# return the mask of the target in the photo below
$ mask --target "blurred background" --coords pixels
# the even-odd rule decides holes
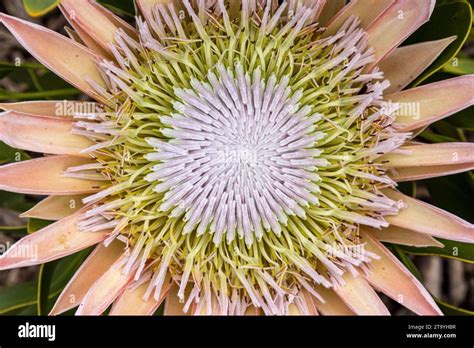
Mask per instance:
[[[447,314],[474,314],[468,311],[474,311],[474,246],[450,242],[444,249],[428,248],[411,248],[392,245],[390,249],[419,277]],[[45,314],[82,260],[87,254],[87,250],[57,262],[52,262],[44,266],[30,267],[0,272],[0,314]],[[0,102],[42,99],[87,99],[75,89],[36,62],[21,46],[5,28],[0,26]],[[468,0],[438,1],[432,21],[423,27],[407,43],[416,42],[432,34],[431,40],[457,35],[458,39],[448,49],[443,62],[436,61],[438,71],[426,79],[421,84],[453,76],[474,73],[474,37],[472,29],[472,19]],[[472,172],[403,185],[403,191],[438,206],[474,223],[474,183]],[[37,230],[50,222],[34,219],[20,219],[17,215],[31,207],[42,198],[0,191],[0,245],[13,243],[22,236]],[[67,23],[56,6],[58,1],[50,0],[12,0],[0,2],[0,11],[35,22],[65,35]],[[472,107],[448,119],[438,122],[420,135],[424,142],[451,141],[474,141],[474,109]],[[135,15],[133,2],[125,0],[106,0],[101,2],[126,19],[132,21]],[[13,149],[0,142],[0,164],[31,158],[34,154]],[[384,298],[392,313],[399,315],[413,315],[391,299]],[[438,32],[441,26],[445,32]]]

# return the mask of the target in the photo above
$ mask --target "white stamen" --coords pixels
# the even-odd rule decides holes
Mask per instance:
[[[200,235],[209,227],[209,232],[215,234],[213,239],[216,244],[220,243],[227,232],[227,242],[233,241],[235,226],[239,231],[239,235],[244,235],[247,243],[252,243],[254,235],[259,240],[270,226],[279,232],[279,215],[274,211],[286,206],[295,213],[304,216],[303,208],[318,201],[319,188],[311,172],[317,168],[328,166],[327,160],[317,158],[321,153],[312,147],[327,135],[315,130],[314,123],[322,119],[320,114],[310,115],[310,107],[299,108],[298,100],[302,97],[301,91],[291,92],[288,86],[289,80],[286,76],[278,83],[273,75],[268,81],[262,80],[258,71],[253,74],[252,85],[241,67],[237,64],[236,76],[222,66],[218,65],[219,78],[213,71],[208,74],[210,85],[192,80],[194,90],[176,89],[175,93],[179,100],[177,113],[170,117],[161,117],[162,122],[172,127],[163,129],[163,134],[173,139],[146,138],[147,142],[158,152],[146,155],[149,160],[163,160],[161,164],[154,166],[153,171],[144,178],[148,181],[158,181],[155,191],[160,192],[167,191],[159,210],[168,211],[174,208],[174,216],[186,211],[184,233],[189,233],[197,228]],[[263,182],[269,196],[259,194]],[[242,88],[242,84],[253,86],[253,89]],[[191,168],[194,181],[190,181]]]

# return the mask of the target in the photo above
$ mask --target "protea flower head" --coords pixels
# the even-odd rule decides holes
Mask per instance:
[[[97,245],[60,296],[51,314],[58,314],[79,305],[77,314],[101,314],[112,304],[111,314],[152,314],[164,300],[166,314],[390,314],[375,290],[386,294],[418,314],[442,314],[424,288],[380,241],[419,246],[440,245],[432,236],[464,242],[474,242],[473,225],[441,210],[396,191],[398,182],[457,173],[474,168],[473,144],[451,143],[430,145],[412,141],[418,130],[473,104],[474,76],[466,76],[404,90],[452,42],[451,38],[396,48],[430,17],[435,0],[354,0],[341,8],[339,1],[209,0],[184,1],[136,0],[139,11],[135,29],[92,0],[62,0],[61,9],[74,29],[71,39],[3,13],[0,20],[37,60],[92,98],[94,102],[42,101],[2,104],[0,136],[8,145],[48,155],[0,167],[1,190],[50,196],[23,215],[59,221],[20,240],[0,258],[1,270],[43,263]],[[36,258],[20,255],[15,250],[35,246],[39,252]],[[71,208],[70,200],[83,202]]]

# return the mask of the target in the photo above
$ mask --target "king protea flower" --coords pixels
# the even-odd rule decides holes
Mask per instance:
[[[58,314],[79,305],[77,314],[100,314],[111,306],[110,314],[152,314],[164,300],[166,314],[390,314],[376,292],[384,293],[419,315],[442,314],[426,289],[380,242],[390,242],[415,246],[440,246],[435,237],[473,243],[474,226],[449,213],[398,192],[396,183],[468,171],[474,168],[474,145],[467,143],[423,144],[412,140],[420,129],[473,104],[474,76],[466,76],[404,90],[453,41],[453,37],[396,48],[431,16],[435,0],[354,0],[342,7],[333,1],[212,0],[136,0],[139,11],[135,29],[92,0],[63,0],[60,6],[73,28],[70,39],[31,23],[1,13],[0,20],[37,60],[96,101],[92,102],[39,101],[2,104],[0,136],[8,145],[48,155],[0,167],[0,189],[28,194],[50,195],[23,216],[59,221],[20,240],[1,257],[1,270],[48,262],[89,247],[97,245],[60,296],[51,314]],[[17,251],[36,247],[36,258]]]

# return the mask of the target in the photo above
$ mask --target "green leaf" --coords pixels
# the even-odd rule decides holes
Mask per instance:
[[[48,300],[54,271],[59,261],[53,261],[41,265],[40,268],[38,277],[37,298],[37,315],[48,315]]]
[[[12,162],[17,162],[25,160],[32,158],[27,154],[24,151],[13,148],[0,141],[0,164],[2,164]]]
[[[0,90],[0,100],[26,100],[41,99],[64,98],[77,95],[81,92],[73,87],[42,65],[37,63],[23,62],[19,60],[14,63],[4,62],[0,62],[0,79],[10,74],[10,78],[13,82],[27,86],[27,88],[21,92],[16,92],[5,90]]]
[[[464,315],[462,316],[470,315],[468,316],[474,315],[474,311],[472,311],[457,307],[450,304],[444,302],[437,298],[434,298],[436,302],[439,306],[442,311],[445,315]]]
[[[445,135],[441,135],[434,133],[430,131],[424,131],[417,136],[429,142],[434,143],[454,142],[458,142],[460,140]]]
[[[60,1],[61,0],[23,0],[23,2],[25,9],[29,16],[34,17],[38,17],[44,15],[49,12],[51,11],[59,5]]]
[[[474,205],[474,181],[471,173],[469,172],[425,180],[423,181],[430,194],[432,200],[435,205],[460,217],[474,224],[474,209],[472,208]]]
[[[409,254],[416,255],[420,255],[439,256],[447,258],[454,259],[461,261],[470,263],[474,263],[474,244],[465,243],[437,238],[439,241],[445,245],[444,248],[432,247],[420,247],[398,246],[401,250]]]
[[[0,191],[0,207],[9,209],[17,211],[25,211],[29,209],[33,206],[33,203],[26,201],[25,195],[3,191]],[[16,162],[25,160],[30,159],[30,156],[25,152],[21,150],[15,149],[7,145],[0,141],[0,164],[3,164],[12,162]]]
[[[0,290],[0,314],[14,314],[18,311],[30,306],[35,305],[37,301],[36,296],[37,281],[33,281],[2,288]]]
[[[80,93],[77,89],[71,88],[65,88],[67,89],[49,90],[45,91],[25,92],[13,92],[5,90],[0,90],[0,100],[4,101],[5,100],[25,100],[40,99],[50,97],[54,97],[56,98],[76,95]]]
[[[0,226],[0,231],[4,232],[13,231],[26,231],[26,226],[24,225],[21,225],[17,226]]]
[[[0,79],[6,76],[10,73],[14,71],[16,72],[21,69],[45,69],[45,67],[39,64],[31,63],[22,63],[19,60],[19,64],[15,64],[7,62],[0,62]]]
[[[27,227],[23,225],[19,226],[0,226],[0,232],[12,238],[20,238],[26,235],[27,233]]]
[[[474,106],[472,106],[466,109],[465,109],[446,119],[449,123],[455,127],[456,127],[471,131],[474,131]]]
[[[34,203],[27,200],[25,195],[23,194],[11,193],[13,192],[0,191],[0,207],[3,208],[10,209],[16,211],[22,212],[27,210],[31,208],[34,204]]]
[[[122,17],[128,17],[132,19],[134,18],[136,14],[135,9],[134,2],[132,1],[124,1],[104,0],[99,0],[98,2],[109,9],[114,12],[118,15]]]
[[[452,62],[447,64],[443,67],[443,71],[456,75],[459,75],[474,74],[474,60],[469,58],[455,58],[451,61]]]
[[[56,90],[69,89],[73,87],[61,78],[51,71],[46,69],[45,67],[39,64],[27,63],[22,63],[22,65],[14,72],[16,73],[10,75],[10,79],[17,83],[27,84],[30,88],[24,92],[31,91],[38,91],[37,86],[38,82],[42,87],[42,89],[51,91],[52,90]],[[37,81],[34,81],[32,77],[33,77],[31,72],[35,73]],[[22,67],[27,67],[25,69]]]
[[[462,141],[464,140],[464,136],[459,129],[452,125],[445,119],[438,121],[431,125],[430,129],[434,130],[437,133],[444,136],[447,136],[458,141]]]
[[[34,218],[30,218],[28,221],[27,225],[27,229],[28,233],[29,234],[33,233],[53,223],[53,221],[45,220]]]
[[[418,85],[430,76],[443,67],[446,63],[451,61],[459,52],[467,38],[471,30],[472,20],[472,13],[471,6],[467,0],[438,0],[429,22],[425,24],[419,29],[408,39],[403,43],[407,45],[410,44],[441,39],[451,36],[457,36],[456,40],[448,46],[429,68],[412,83],[411,87]]]
[[[38,287],[38,281],[32,281],[26,283],[18,284],[0,289],[0,314],[19,315],[32,314],[36,314],[38,299],[37,291]],[[44,313],[48,313],[51,309],[55,301],[70,279],[80,266],[91,250],[90,248],[58,260],[52,276],[49,292],[46,299],[43,303]]]
[[[37,309],[35,305],[34,304],[23,308],[20,308],[12,313],[9,313],[13,315],[24,316],[30,316],[37,315]]]

